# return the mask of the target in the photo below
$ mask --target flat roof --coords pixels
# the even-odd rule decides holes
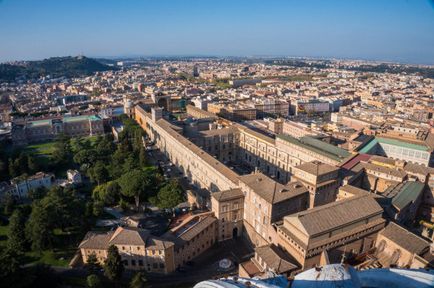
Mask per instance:
[[[62,121],[67,123],[69,122],[84,121],[88,120],[93,121],[101,120],[101,118],[99,116],[95,115],[82,115],[78,116],[65,116]]]
[[[386,138],[380,137],[376,137],[379,143],[383,143],[391,145],[393,145],[410,149],[418,150],[423,151],[429,151],[429,147],[428,147],[425,145],[420,145],[412,143],[402,141],[395,139]]]
[[[298,139],[288,135],[280,134],[276,136],[283,140],[302,147],[337,161],[339,162],[348,157],[352,154],[346,150],[333,145],[314,138],[309,136],[305,136]]]
[[[50,126],[52,124],[52,120],[50,119],[43,119],[45,120],[41,120],[29,121],[28,124],[30,124],[31,127],[48,126]]]

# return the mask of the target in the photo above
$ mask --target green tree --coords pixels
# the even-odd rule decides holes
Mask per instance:
[[[111,181],[107,183],[107,184],[103,200],[106,205],[113,205],[117,202],[120,197],[121,189],[120,185],[115,181]]]
[[[140,198],[147,196],[146,193],[149,188],[150,182],[149,175],[140,169],[136,169],[126,173],[118,180],[118,182],[121,188],[121,192],[124,196],[129,197],[134,197],[136,206],[138,208],[140,204]]]
[[[94,201],[93,204],[93,215],[96,217],[98,217],[102,215],[103,213],[104,204],[103,202],[98,200],[99,201]]]
[[[46,188],[41,186],[35,189],[30,190],[28,194],[28,197],[33,201],[42,199],[46,196],[48,191],[47,190]]]
[[[124,267],[117,247],[113,245],[111,245],[108,250],[107,255],[108,253],[107,258],[104,265],[104,273],[107,278],[112,281],[116,281],[120,279],[124,270]]]
[[[177,181],[176,180],[172,180],[167,184],[162,187],[159,191],[157,195],[157,204],[159,208],[164,209],[173,208],[184,201],[185,201],[184,193],[181,187]]]
[[[143,272],[137,272],[133,277],[130,283],[130,288],[144,288],[148,286],[147,283],[146,274]]]
[[[16,167],[18,167],[19,171],[19,175],[30,172],[29,171],[28,164],[28,157],[26,154],[22,153],[20,153],[18,157],[19,158],[16,158],[14,162],[15,162]]]
[[[110,138],[106,137],[100,137],[96,142],[96,150],[100,159],[109,159],[111,155],[114,151],[114,145]]]
[[[141,146],[139,156],[139,161],[140,165],[142,168],[147,166],[146,150],[145,147]]]
[[[30,155],[30,156],[27,157],[27,164],[28,172],[32,174],[33,174],[39,171],[40,169],[39,165],[35,157]]]
[[[94,166],[91,170],[90,176],[92,180],[98,183],[98,185],[99,185],[108,181],[109,177],[109,174],[106,168],[104,163],[101,161],[97,161]]]
[[[11,158],[9,158],[9,165],[8,170],[10,177],[14,178],[15,177],[19,176],[21,172],[20,171],[19,163]]]
[[[104,184],[98,185],[94,188],[92,192],[92,196],[93,200],[98,201],[103,201],[105,193],[106,193],[107,185],[105,182]]]
[[[22,254],[25,250],[26,246],[25,235],[25,224],[26,220],[23,211],[20,209],[16,209],[13,213],[9,220],[9,226],[7,246],[8,249],[13,251],[18,254]]]
[[[69,138],[63,135],[61,135],[56,142],[52,153],[52,158],[54,162],[57,166],[63,166],[69,163],[71,156],[71,149],[69,143]]]
[[[5,249],[1,251],[0,252],[0,277],[1,281],[0,286],[5,285],[2,287],[10,287],[16,279],[18,275],[17,275],[20,269],[20,264],[18,260],[19,258],[17,254],[13,251],[9,249]]]
[[[132,153],[130,153],[129,152],[128,157],[126,157],[122,167],[124,173],[127,173],[133,170],[139,169],[140,167],[139,159]]]
[[[54,235],[53,237],[52,221],[55,221],[57,219],[51,219],[51,218],[42,203],[36,202],[33,206],[28,222],[26,224],[26,235],[31,243],[32,250],[40,252],[44,249],[52,246]]]
[[[87,287],[92,288],[99,288],[103,286],[101,281],[97,274],[92,274],[88,276],[87,275],[86,281]]]
[[[13,212],[15,208],[16,204],[16,200],[14,196],[10,194],[7,194],[4,198],[4,214],[9,215],[11,215]]]
[[[128,202],[121,198],[119,202],[119,205],[122,210],[123,212],[124,210],[124,212],[128,210],[129,204]]]
[[[84,202],[74,195],[72,191],[58,187],[52,187],[47,194],[41,201],[43,208],[48,215],[49,219],[52,219],[52,228],[60,228],[63,230],[67,227],[81,225],[84,221],[84,216],[85,206]]]
[[[86,267],[88,271],[90,274],[94,274],[98,272],[99,271],[101,267],[99,263],[95,254],[93,253],[89,255],[86,263]]]
[[[85,149],[75,152],[73,159],[73,161],[78,164],[80,165],[87,164],[89,165],[95,163],[96,159],[96,154],[94,150],[92,149]]]

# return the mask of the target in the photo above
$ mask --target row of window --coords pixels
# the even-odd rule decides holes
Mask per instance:
[[[122,261],[124,266],[128,267],[129,266],[136,267],[134,266],[144,267],[144,261],[140,259],[139,260],[133,259],[129,260],[125,259]],[[151,264],[152,263],[147,263],[147,267],[148,271],[150,271],[152,266],[153,269],[163,269],[165,268],[165,264],[161,262],[159,263],[153,262],[151,267]]]

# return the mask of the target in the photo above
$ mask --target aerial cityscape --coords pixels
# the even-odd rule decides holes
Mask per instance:
[[[24,1],[0,0],[0,189],[0,287],[122,287],[225,288],[248,287],[275,288],[342,287],[434,287],[434,1],[422,1],[296,1],[170,1]]]

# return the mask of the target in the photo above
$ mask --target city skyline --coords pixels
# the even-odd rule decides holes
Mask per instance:
[[[92,57],[176,56],[192,55],[209,56],[271,56],[352,59],[434,65],[434,38],[430,32],[434,27],[433,6],[432,1],[383,1],[333,1],[326,4],[316,1],[297,2],[293,1],[247,1],[208,3],[196,1],[132,1],[124,4],[119,1],[105,1],[104,6],[84,1],[63,2],[46,1],[42,2],[24,1],[18,2],[5,0],[0,2],[0,37],[5,40],[0,50],[0,62],[22,60],[35,60],[52,57],[83,54]]]

